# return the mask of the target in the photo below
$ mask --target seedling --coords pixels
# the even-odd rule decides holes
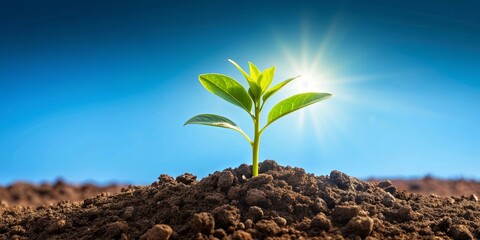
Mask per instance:
[[[193,117],[187,121],[184,125],[191,124],[198,124],[231,129],[237,131],[245,137],[252,147],[253,159],[252,176],[258,176],[258,163],[260,138],[265,129],[271,124],[282,117],[290,113],[310,105],[326,99],[332,96],[333,94],[312,92],[298,94],[285,99],[276,104],[270,111],[266,125],[261,128],[260,118],[265,102],[273,95],[287,84],[299,76],[288,79],[270,88],[269,87],[273,80],[275,70],[275,66],[267,69],[261,72],[253,63],[249,62],[250,74],[246,73],[235,61],[228,59],[243,75],[246,79],[249,86],[248,91],[239,83],[231,77],[221,74],[213,73],[203,74],[199,75],[199,80],[206,90],[243,109],[249,114],[253,121],[254,127],[254,135],[253,142],[250,138],[239,126],[229,119],[225,117],[213,114],[201,114]]]

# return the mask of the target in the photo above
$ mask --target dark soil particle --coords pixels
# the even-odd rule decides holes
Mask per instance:
[[[28,207],[0,205],[0,239],[130,239],[153,240],[180,239],[454,239],[480,239],[480,203],[477,197],[441,197],[434,195],[421,195],[399,190],[390,181],[374,182],[364,182],[338,171],[332,171],[329,176],[317,176],[305,173],[304,169],[281,166],[269,160],[260,164],[259,177],[251,178],[251,166],[243,164],[237,168],[213,173],[199,181],[191,174],[186,173],[175,178],[163,174],[151,186],[143,187],[130,186],[115,194],[103,194],[88,198],[80,202],[64,201],[56,204],[37,207]]]

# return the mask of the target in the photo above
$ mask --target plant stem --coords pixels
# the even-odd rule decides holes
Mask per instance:
[[[260,135],[261,135],[260,128],[260,108],[257,106],[255,106],[254,130],[254,140],[252,145],[253,159],[252,172],[252,176],[254,177],[258,175],[258,159],[259,155]]]

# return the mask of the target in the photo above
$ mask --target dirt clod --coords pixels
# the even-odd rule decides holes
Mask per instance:
[[[193,217],[192,224],[192,228],[195,232],[205,234],[210,234],[214,233],[215,228],[215,224],[213,216],[209,213],[201,212],[203,213],[195,214]]]
[[[232,172],[228,171],[223,171],[225,172],[221,172],[218,177],[218,181],[217,186],[222,190],[228,190],[232,185],[234,183],[235,177]]]
[[[257,221],[261,219],[264,215],[263,210],[259,207],[255,206],[251,206],[248,211],[247,214],[247,218],[254,220],[252,221]]]
[[[287,220],[285,218],[281,217],[275,217],[274,220],[277,224],[278,226],[283,227],[287,225]]]
[[[356,216],[350,220],[343,230],[344,234],[348,236],[350,235],[364,237],[368,236],[373,230],[374,225],[374,221],[369,217],[361,216]]]
[[[253,239],[250,233],[246,232],[242,230],[238,230],[240,231],[236,231],[234,234],[233,233],[232,240],[251,240]]]
[[[387,207],[391,207],[394,206],[395,202],[395,198],[389,193],[387,192],[384,196],[382,200],[382,204]]]
[[[333,183],[337,185],[340,189],[346,190],[352,188],[352,183],[349,176],[339,171],[335,170],[333,170],[330,174],[330,178]]]
[[[255,224],[255,229],[258,230],[259,234],[259,236],[275,236],[279,233],[281,229],[280,228],[276,222],[272,220],[261,220]]]
[[[128,219],[132,218],[134,214],[135,209],[136,208],[132,206],[128,206],[127,208],[126,206],[123,216],[123,218]]]
[[[51,233],[55,233],[60,231],[65,227],[66,223],[67,222],[63,219],[52,219],[50,223],[46,229],[47,232]]]
[[[450,233],[451,233],[451,237],[455,240],[473,240],[474,238],[470,231],[469,230],[465,225],[454,225],[451,230]]]
[[[273,177],[271,175],[267,174],[259,174],[258,176],[249,180],[250,182],[248,183],[252,186],[260,186],[268,184],[272,182],[273,181]]]
[[[119,236],[123,233],[128,229],[128,225],[127,222],[123,221],[115,221],[117,222],[110,223],[106,225],[106,234],[108,237],[115,238]]]
[[[335,222],[343,224],[347,223],[354,217],[360,214],[365,215],[367,214],[363,213],[360,207],[356,205],[347,205],[343,206],[336,206],[332,213],[332,218]]]
[[[174,181],[174,178],[166,174],[161,174],[158,178],[159,182],[162,183],[170,183]]]
[[[216,229],[213,234],[213,236],[219,239],[224,239],[227,235],[227,234],[224,229],[218,228],[220,229]]]
[[[310,228],[317,230],[325,231],[329,231],[332,227],[331,221],[328,218],[324,213],[320,213],[315,216],[310,223]]]
[[[395,194],[397,192],[397,188],[394,186],[392,182],[388,180],[384,180],[384,181],[379,182],[377,186],[380,188],[384,189],[387,192],[391,194]]]
[[[448,232],[452,224],[452,219],[449,217],[444,217],[444,218],[440,220],[437,224],[434,225],[433,230],[434,231]]]
[[[224,205],[213,209],[213,214],[216,222],[218,226],[222,228],[227,229],[230,227],[234,227],[239,223],[240,215],[239,210],[237,207],[230,205]]]
[[[185,173],[176,177],[176,181],[187,185],[196,184],[197,182],[197,176],[195,176],[189,173]]]
[[[244,224],[246,229],[252,228],[253,226],[253,221],[250,219],[246,219]]]
[[[245,200],[248,205],[253,206],[264,206],[266,203],[267,202],[266,195],[263,191],[256,189],[251,189],[249,190],[248,191]]]
[[[155,225],[144,234],[140,237],[140,240],[168,240],[172,234],[173,231],[172,230],[170,226],[163,224],[158,224],[156,225]]]
[[[400,208],[399,208],[397,212],[397,216],[398,220],[403,221],[408,221],[413,219],[415,215],[414,216],[414,212],[410,206],[404,206]]]

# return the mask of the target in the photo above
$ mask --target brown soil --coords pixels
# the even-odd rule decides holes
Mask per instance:
[[[460,179],[452,180],[438,179],[430,177],[425,177],[420,179],[402,180],[401,179],[393,180],[392,179],[392,183],[400,189],[405,190],[416,193],[427,194],[434,194],[442,196],[468,196],[474,194],[480,195],[480,182],[475,181],[471,180]]]
[[[103,192],[118,193],[124,186],[113,184],[105,186],[100,186],[93,184],[75,185],[67,184],[62,180],[58,180],[52,184],[45,183],[38,185],[22,182],[17,182],[6,187],[0,187],[0,201],[6,204],[10,205],[31,206],[36,207],[47,204],[52,204],[64,200],[77,201],[81,201],[86,198],[95,196]]]
[[[242,165],[237,168],[214,173],[198,182],[192,174],[184,174],[174,179],[167,175],[161,175],[158,181],[147,187],[130,187],[122,189],[121,193],[111,195],[106,193],[78,202],[63,202],[50,206],[43,206],[38,208],[0,205],[0,239],[142,239],[146,240],[161,239],[275,239],[344,239],[475,239],[480,238],[480,202],[476,196],[447,198],[434,195],[421,195],[399,190],[389,181],[373,182],[364,182],[337,171],[332,171],[329,176],[317,176],[305,173],[304,169],[278,166],[274,161],[266,161],[260,164],[260,176],[250,179],[250,166]]]
[[[58,180],[54,184],[44,183],[38,185],[25,182],[17,182],[11,185],[4,187],[0,186],[0,201],[7,205],[28,206],[39,207],[37,206],[48,205],[67,200],[70,201],[81,201],[86,198],[95,196],[102,193],[119,193],[123,187],[128,185],[114,184],[103,186],[92,184],[74,185],[68,184],[61,180]],[[480,182],[472,180],[458,179],[451,180],[434,178],[428,176],[417,179],[391,179],[391,182],[400,190],[405,190],[413,193],[426,194],[426,195],[433,194],[446,197],[455,196],[469,196],[473,194],[480,195]],[[371,178],[366,181],[379,182],[386,179],[379,179]]]

